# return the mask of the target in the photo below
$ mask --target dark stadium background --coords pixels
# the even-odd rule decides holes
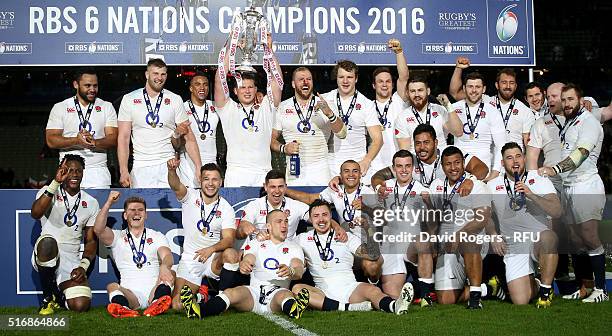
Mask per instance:
[[[44,144],[44,130],[49,112],[53,104],[75,94],[71,84],[73,67],[1,67],[0,72],[0,188],[35,188],[52,174],[57,163],[57,152],[48,149]],[[612,93],[612,48],[609,37],[609,21],[612,16],[612,1],[541,1],[534,1],[536,44],[536,56],[535,79],[546,84],[556,81],[570,81],[580,84],[587,94],[595,98],[601,106],[608,106]],[[112,102],[118,110],[122,95],[144,85],[144,66],[131,67],[97,67],[100,86],[99,97]],[[420,73],[428,76],[433,94],[446,92],[453,67],[411,67],[411,74]],[[166,88],[188,99],[188,75],[196,69],[192,66],[182,67],[174,66],[169,68],[169,77]],[[608,123],[604,127],[606,137],[599,161],[600,173],[606,186],[606,191],[610,194],[612,157],[610,153],[612,126]],[[330,78],[331,66],[313,67],[316,91],[326,92],[336,87]],[[358,89],[371,99],[374,95],[371,85],[371,73],[374,67],[364,66],[359,69]],[[481,68],[477,69],[484,73],[487,79],[487,93],[493,94],[496,68]],[[284,67],[285,81],[283,100],[291,96],[290,74],[294,67]],[[519,75],[518,97],[522,97],[522,87],[529,81],[527,68],[517,68]],[[109,162],[113,176],[113,183],[117,186],[117,163],[115,151],[111,151]],[[224,166],[224,138],[218,136],[220,163]],[[284,158],[273,154],[273,166],[284,170]],[[206,71],[212,79],[213,72],[210,67],[200,69]],[[260,89],[265,90],[261,84]]]

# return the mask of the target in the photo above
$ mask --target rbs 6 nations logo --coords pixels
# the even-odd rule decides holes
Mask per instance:
[[[496,26],[496,30],[499,40],[503,42],[507,42],[511,40],[515,35],[517,31],[518,25],[518,19],[515,13],[510,10],[518,5],[514,4],[506,7],[499,13]]]

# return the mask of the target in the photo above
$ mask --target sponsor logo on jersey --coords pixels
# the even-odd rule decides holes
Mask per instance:
[[[283,114],[288,115],[294,114],[294,110],[290,108],[286,108],[288,109],[285,109],[285,113]]]
[[[142,99],[133,99],[133,104],[142,104]]]
[[[69,107],[66,109],[67,113],[75,113],[76,111],[77,110],[73,107]]]
[[[415,118],[413,117],[408,117],[407,119],[406,117],[406,121],[409,123],[415,123]]]
[[[499,191],[504,189],[504,186],[502,185],[497,185],[496,187],[496,191]]]
[[[266,247],[265,243],[261,243],[260,248],[266,248]]]
[[[462,114],[463,113],[462,109],[458,108],[457,110],[456,108],[454,112],[458,114]]]
[[[262,216],[266,216],[267,214],[267,210],[260,210],[260,215]]]
[[[443,191],[443,187],[441,186],[437,186],[436,189],[436,191]]]

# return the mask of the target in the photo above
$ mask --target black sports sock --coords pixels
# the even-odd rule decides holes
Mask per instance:
[[[120,295],[114,295],[110,301],[111,303],[115,303],[125,307],[129,307],[129,303],[127,299],[124,295],[120,294]]]
[[[41,284],[43,293],[43,297],[49,297],[54,293],[58,292],[57,286],[55,282],[55,274],[57,267],[46,267],[38,265],[38,272],[40,279]]]
[[[325,297],[323,303],[322,307],[322,311],[335,311],[339,310],[340,303],[338,301]]]
[[[291,313],[291,309],[295,301],[296,300],[292,298],[287,300],[286,300],[284,304],[282,306],[282,311],[287,315],[289,315]]]
[[[241,274],[238,270],[234,271],[229,270],[224,267],[221,270],[220,274],[219,287],[219,291],[222,291],[226,289],[236,287],[238,284],[240,280],[240,276]]]
[[[213,297],[205,303],[200,303],[200,308],[202,317],[218,315],[224,312],[228,307],[227,303],[219,296]]]
[[[540,286],[539,291],[539,297],[544,300],[548,299],[549,296],[551,291],[551,288],[547,288],[542,286]]]
[[[385,312],[392,313],[394,312],[394,308],[393,305],[395,302],[395,300],[388,296],[385,296],[380,300],[379,305],[380,310],[384,311]]]
[[[605,267],[605,258],[604,254],[599,254],[594,256],[590,256],[591,268],[592,266],[594,277],[595,287],[598,289],[606,290]]]
[[[238,277],[237,282],[235,285],[235,286],[244,285],[249,285],[250,281],[250,274],[243,274],[239,272],[238,273]]]
[[[407,278],[410,277],[412,277],[413,284],[415,284],[416,283],[419,276],[418,275],[418,271],[417,266],[409,262],[404,261],[407,272]]]
[[[569,256],[566,254],[559,254],[558,257],[558,261],[556,270],[555,274],[555,278],[559,278],[561,277],[569,274]],[[572,258],[574,265],[574,269],[575,267],[575,256],[577,255],[572,254]]]
[[[161,284],[157,286],[157,287],[154,294],[153,300],[155,300],[167,295],[170,296],[171,294],[171,289],[168,285],[164,284]]]

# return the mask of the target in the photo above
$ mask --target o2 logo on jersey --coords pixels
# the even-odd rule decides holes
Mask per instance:
[[[515,35],[517,31],[518,25],[518,19],[516,14],[510,10],[518,5],[516,3],[511,5],[507,6],[499,13],[496,26],[496,30],[498,38],[502,42],[507,42],[511,40]]]
[[[264,268],[271,270],[275,270],[279,268],[280,263],[277,259],[273,258],[268,258],[264,260],[263,264]]]

